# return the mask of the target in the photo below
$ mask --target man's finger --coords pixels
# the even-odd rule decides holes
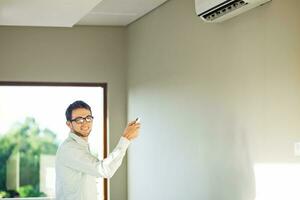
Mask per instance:
[[[136,121],[133,121],[128,124],[130,126],[136,123]]]
[[[133,124],[136,126],[140,126],[142,124],[138,123]]]

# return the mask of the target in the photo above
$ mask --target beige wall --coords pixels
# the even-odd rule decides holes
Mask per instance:
[[[116,144],[126,123],[126,78],[125,74],[126,70],[126,56],[125,52],[126,44],[124,33],[125,29],[120,27],[90,27],[58,28],[0,27],[0,81],[27,81],[72,82],[108,82],[108,96],[110,127],[110,148],[112,149]],[[126,176],[126,159],[121,168],[111,180],[111,200],[125,200],[127,195]]]
[[[162,6],[129,26],[127,34],[128,38],[128,113],[129,119],[139,115],[143,124],[140,139],[130,148],[128,160],[128,188],[129,200],[163,200],[167,199],[178,200],[186,199],[193,200],[254,200],[254,175],[252,167],[258,163],[298,163],[300,159],[293,155],[294,142],[300,142],[300,26],[299,22],[300,16],[300,0],[274,0],[269,4],[262,6],[221,24],[205,24],[195,15],[194,0],[170,0]]]

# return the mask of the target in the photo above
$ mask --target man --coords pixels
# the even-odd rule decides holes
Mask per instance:
[[[130,143],[130,141],[137,137],[139,133],[140,123],[134,121],[128,124],[121,137],[117,146],[107,158],[103,160],[100,160],[92,155],[89,148],[88,137],[92,129],[93,121],[92,111],[89,105],[82,101],[75,101],[74,103],[70,104],[66,111],[66,123],[70,130],[69,137],[62,143],[57,152],[56,157],[56,200],[97,200],[96,176],[97,177],[111,178],[121,164],[123,158]]]

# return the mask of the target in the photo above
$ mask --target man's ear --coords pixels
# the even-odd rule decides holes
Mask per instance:
[[[71,126],[71,122],[70,121],[66,121],[66,125],[71,129],[72,127]]]

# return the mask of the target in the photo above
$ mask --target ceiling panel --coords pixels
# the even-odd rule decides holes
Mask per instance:
[[[15,26],[35,26],[58,27],[71,27],[74,25],[106,25],[125,26],[138,19],[168,0],[0,0],[0,25]]]
[[[76,23],[84,16],[94,8],[102,0],[0,0],[0,25],[19,26],[44,26],[71,27]]]
[[[89,13],[76,24],[80,25],[127,25],[141,17],[162,4],[168,0],[104,0],[100,3]]]

